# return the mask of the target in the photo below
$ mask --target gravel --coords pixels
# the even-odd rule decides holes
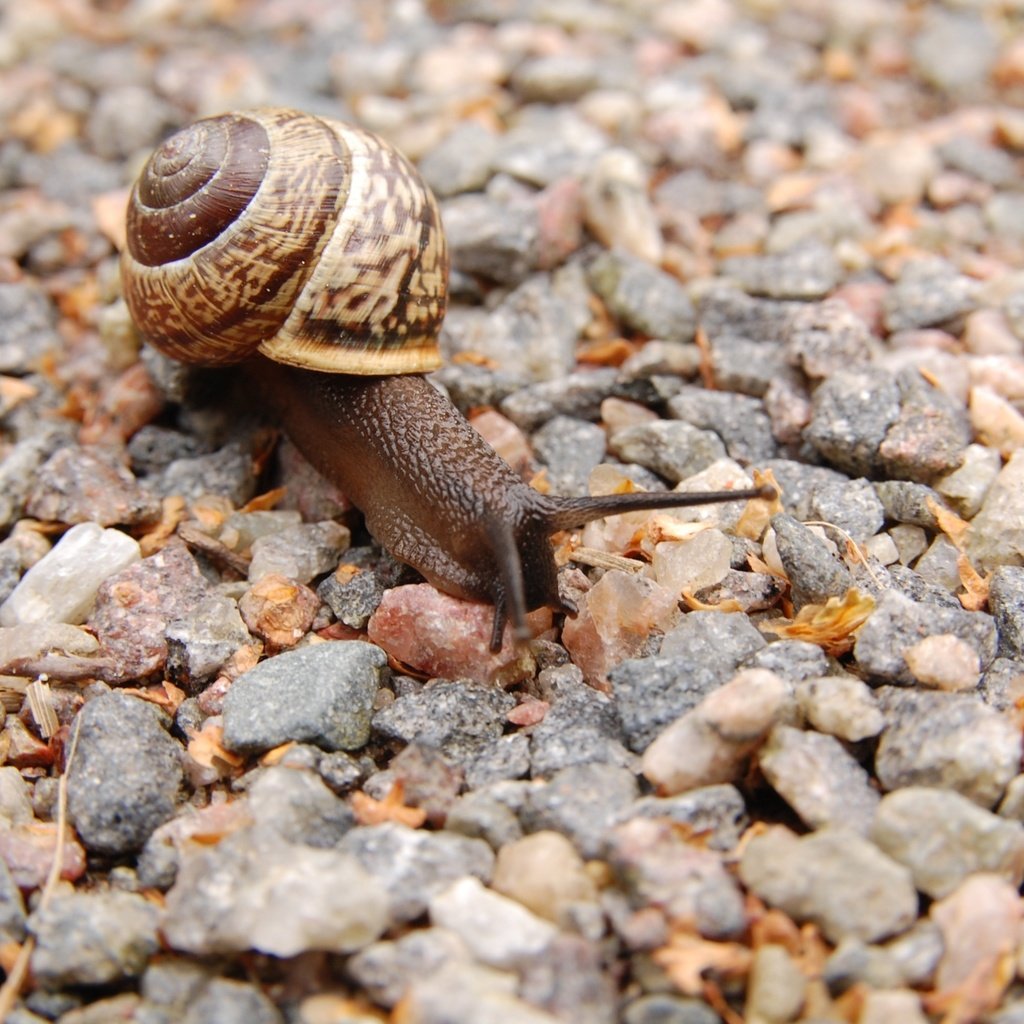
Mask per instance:
[[[998,1024],[1024,1020],[1020,975],[1024,808],[1020,721],[1024,688],[1024,217],[1019,13],[1013,4],[802,5],[616,0],[284,5],[257,0],[245,5],[99,5],[86,26],[73,4],[0,20],[0,902],[5,969],[32,935],[29,974],[0,994],[0,1015],[16,1024],[372,1021],[387,1013],[414,1024],[707,1024],[839,1019],[917,1024],[945,1014]],[[580,611],[538,610],[530,643],[488,651],[492,609],[442,594],[381,551],[343,495],[312,468],[226,370],[189,371],[139,345],[121,291],[117,265],[126,189],[154,145],[193,116],[268,103],[354,120],[400,146],[439,194],[453,262],[438,384],[529,483],[551,494],[746,486],[770,472],[780,500],[620,516],[553,536],[561,591]]]

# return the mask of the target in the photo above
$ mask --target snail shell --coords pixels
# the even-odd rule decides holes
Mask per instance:
[[[150,158],[132,192],[127,215],[128,243],[122,258],[122,281],[128,307],[143,336],[163,352],[182,361],[211,365],[238,362],[257,351],[276,361],[322,371],[359,374],[422,373],[441,365],[437,337],[445,311],[449,259],[436,201],[413,167],[399,152],[371,133],[343,123],[287,109],[272,108],[224,115],[197,121],[165,141]]]

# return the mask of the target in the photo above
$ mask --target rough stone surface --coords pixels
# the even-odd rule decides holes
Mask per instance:
[[[384,679],[386,657],[377,647],[359,642],[337,642],[313,645],[285,653],[263,662],[237,679],[223,701],[224,741],[227,748],[243,752],[262,751],[289,741],[309,741],[329,750],[357,750],[369,740],[374,698]]]
[[[138,851],[151,833],[174,813],[183,779],[180,746],[168,735],[160,714],[150,703],[113,691],[89,701],[79,716],[77,750],[68,774],[68,813],[77,833],[88,850],[103,855],[118,856]]]
[[[801,838],[779,825],[754,838],[745,848],[740,865],[740,876],[744,883],[771,906],[777,906],[798,921],[814,921],[832,942],[849,935],[870,942],[901,932],[912,924],[917,915],[917,896],[909,870],[889,858],[866,839],[842,828],[829,828]]]

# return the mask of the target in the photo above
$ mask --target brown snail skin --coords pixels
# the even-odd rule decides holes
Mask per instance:
[[[551,534],[610,514],[770,496],[765,489],[699,493],[636,493],[590,498],[552,497],[531,489],[423,375],[441,364],[436,340],[445,311],[448,257],[436,201],[405,157],[374,135],[346,124],[276,107],[201,120],[171,137],[150,158],[131,194],[121,278],[130,313],[147,341],[175,359],[205,365],[236,363],[302,453],[363,512],[369,532],[396,558],[414,567],[435,587],[458,597],[494,603],[491,648],[500,647],[506,619],[519,639],[528,637],[527,611],[546,605],[571,613],[576,609],[559,595]]]

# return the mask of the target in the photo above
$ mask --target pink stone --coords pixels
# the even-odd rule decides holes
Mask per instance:
[[[507,625],[501,650],[493,654],[489,648],[494,613],[491,605],[466,601],[449,596],[424,583],[397,587],[387,592],[368,624],[367,635],[393,659],[428,677],[456,678],[509,683],[530,674],[528,652],[517,647]],[[551,609],[542,608],[529,614],[528,622],[535,636],[552,627]]]
[[[0,829],[0,858],[6,865],[15,884],[24,892],[43,887],[51,869],[58,839],[58,827],[55,823],[41,822],[31,822]],[[61,879],[74,882],[84,874],[86,867],[86,856],[83,848],[68,830],[63,846],[61,864]]]
[[[582,670],[587,683],[604,689],[608,686],[607,674],[614,666],[627,659],[638,655],[646,647],[651,631],[666,632],[679,617],[677,601],[673,594],[646,577],[614,569],[608,571],[586,595],[576,618],[567,620],[563,629],[562,639],[574,662]]]
[[[520,428],[505,416],[493,409],[484,409],[470,414],[469,419],[471,424],[477,431],[516,472],[522,473],[530,464],[532,453],[528,440]]]
[[[988,990],[995,1006],[1010,976],[1004,971],[1000,982],[1002,959],[1013,954],[1018,938],[1022,915],[1020,901],[1016,887],[998,875],[985,873],[970,876],[952,893],[932,906],[930,915],[942,932],[945,949],[937,969],[935,990],[940,993],[948,992],[969,983],[974,990]]]

